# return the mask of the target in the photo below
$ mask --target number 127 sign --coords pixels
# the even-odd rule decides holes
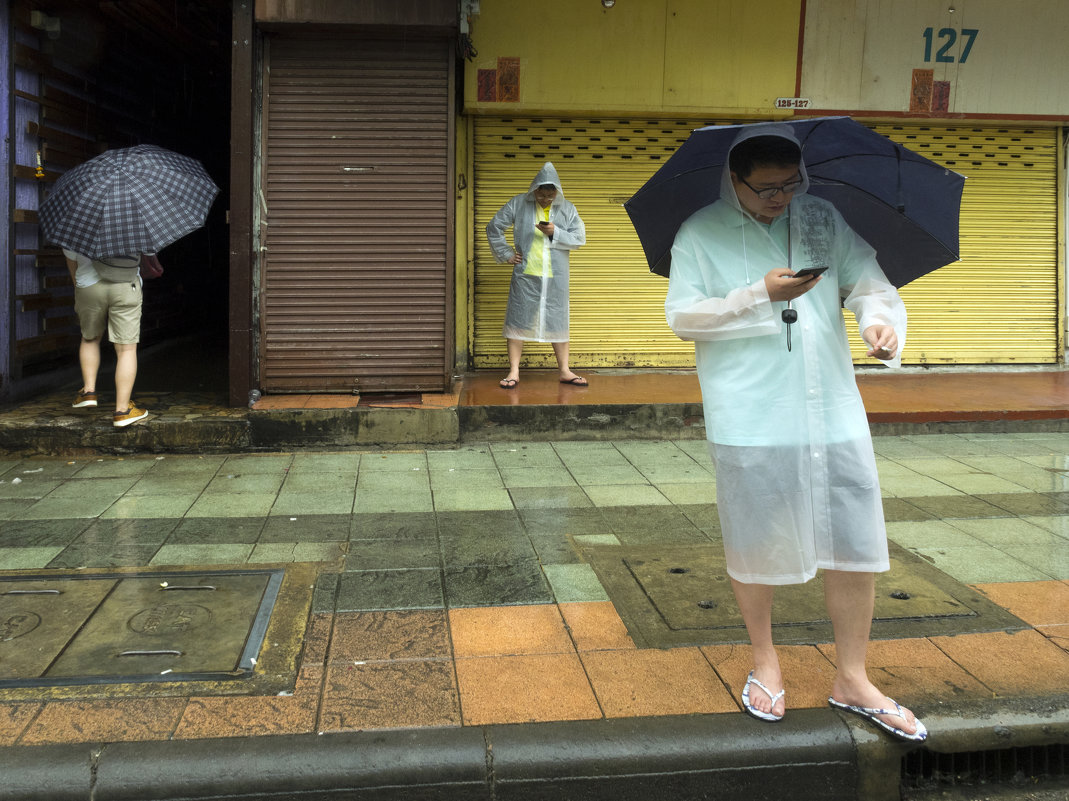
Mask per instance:
[[[933,62],[933,48],[936,48],[934,60],[937,63],[965,63],[970,53],[979,31],[978,29],[966,29],[942,28],[937,32],[931,27],[927,27],[922,34],[925,43],[924,50],[924,62]],[[959,37],[961,41],[960,53],[956,59],[953,51],[958,43]]]

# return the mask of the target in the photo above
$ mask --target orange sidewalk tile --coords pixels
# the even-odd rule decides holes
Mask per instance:
[[[698,648],[675,648],[665,650],[653,649],[585,652],[580,656],[606,717],[622,717],[731,712],[738,710],[723,684]]]
[[[975,585],[975,588],[995,603],[1034,627],[1069,624],[1069,585],[1059,581],[1045,581],[992,583]]]
[[[20,745],[37,745],[49,743],[112,742],[131,742],[169,738],[179,722],[187,703],[185,698],[163,699],[139,699],[131,698],[94,701],[54,701],[48,703],[18,741]]]
[[[906,706],[917,703],[933,704],[960,699],[964,697],[980,698],[990,696],[989,689],[930,640],[922,637],[900,640],[878,640],[870,642],[867,651],[867,665],[869,678],[884,694]],[[837,661],[834,643],[818,646],[833,664]]]
[[[1035,631],[1023,631],[1010,634],[1003,632],[962,635],[951,637],[935,637],[931,640],[954,661],[1000,696],[1032,695],[1050,692],[1063,693],[1069,684],[1069,654]]]
[[[12,745],[17,741],[44,705],[35,702],[0,705],[0,748]]]
[[[612,603],[607,601],[560,603],[559,609],[571,634],[576,649],[580,651],[633,649],[637,647]]]
[[[460,692],[464,725],[558,721],[602,718],[602,713],[578,656],[574,652],[569,654],[546,654],[456,659],[456,669]]]
[[[1069,652],[1069,624],[1054,626],[1041,626],[1036,629],[1054,644],[1063,649],[1064,651]]]
[[[574,648],[556,604],[538,605],[453,609],[449,611],[450,627],[456,658],[533,654],[574,653]]]
[[[834,665],[814,646],[776,646],[783,677],[787,709],[809,708],[826,706],[835,672]],[[752,650],[749,645],[703,646],[702,651],[728,687],[736,710],[741,710],[741,694],[749,673],[753,669]]]

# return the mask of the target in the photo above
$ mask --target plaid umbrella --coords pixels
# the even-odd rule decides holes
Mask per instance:
[[[157,251],[203,225],[218,189],[199,161],[153,145],[139,145],[134,147],[110,150],[64,173],[40,208],[38,217],[45,240],[90,257],[99,259]]]

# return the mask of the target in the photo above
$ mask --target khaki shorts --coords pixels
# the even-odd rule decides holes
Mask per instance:
[[[100,338],[106,326],[109,340],[114,344],[135,344],[139,342],[143,299],[140,282],[113,283],[101,280],[90,287],[75,287],[75,310],[79,320],[83,340],[93,340]]]

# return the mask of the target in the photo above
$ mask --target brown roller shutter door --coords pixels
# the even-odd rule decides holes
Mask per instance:
[[[452,371],[452,153],[452,59],[449,43],[441,40],[335,40],[271,38],[265,88],[264,241],[260,290],[260,385],[268,392],[441,391],[448,386]]]

